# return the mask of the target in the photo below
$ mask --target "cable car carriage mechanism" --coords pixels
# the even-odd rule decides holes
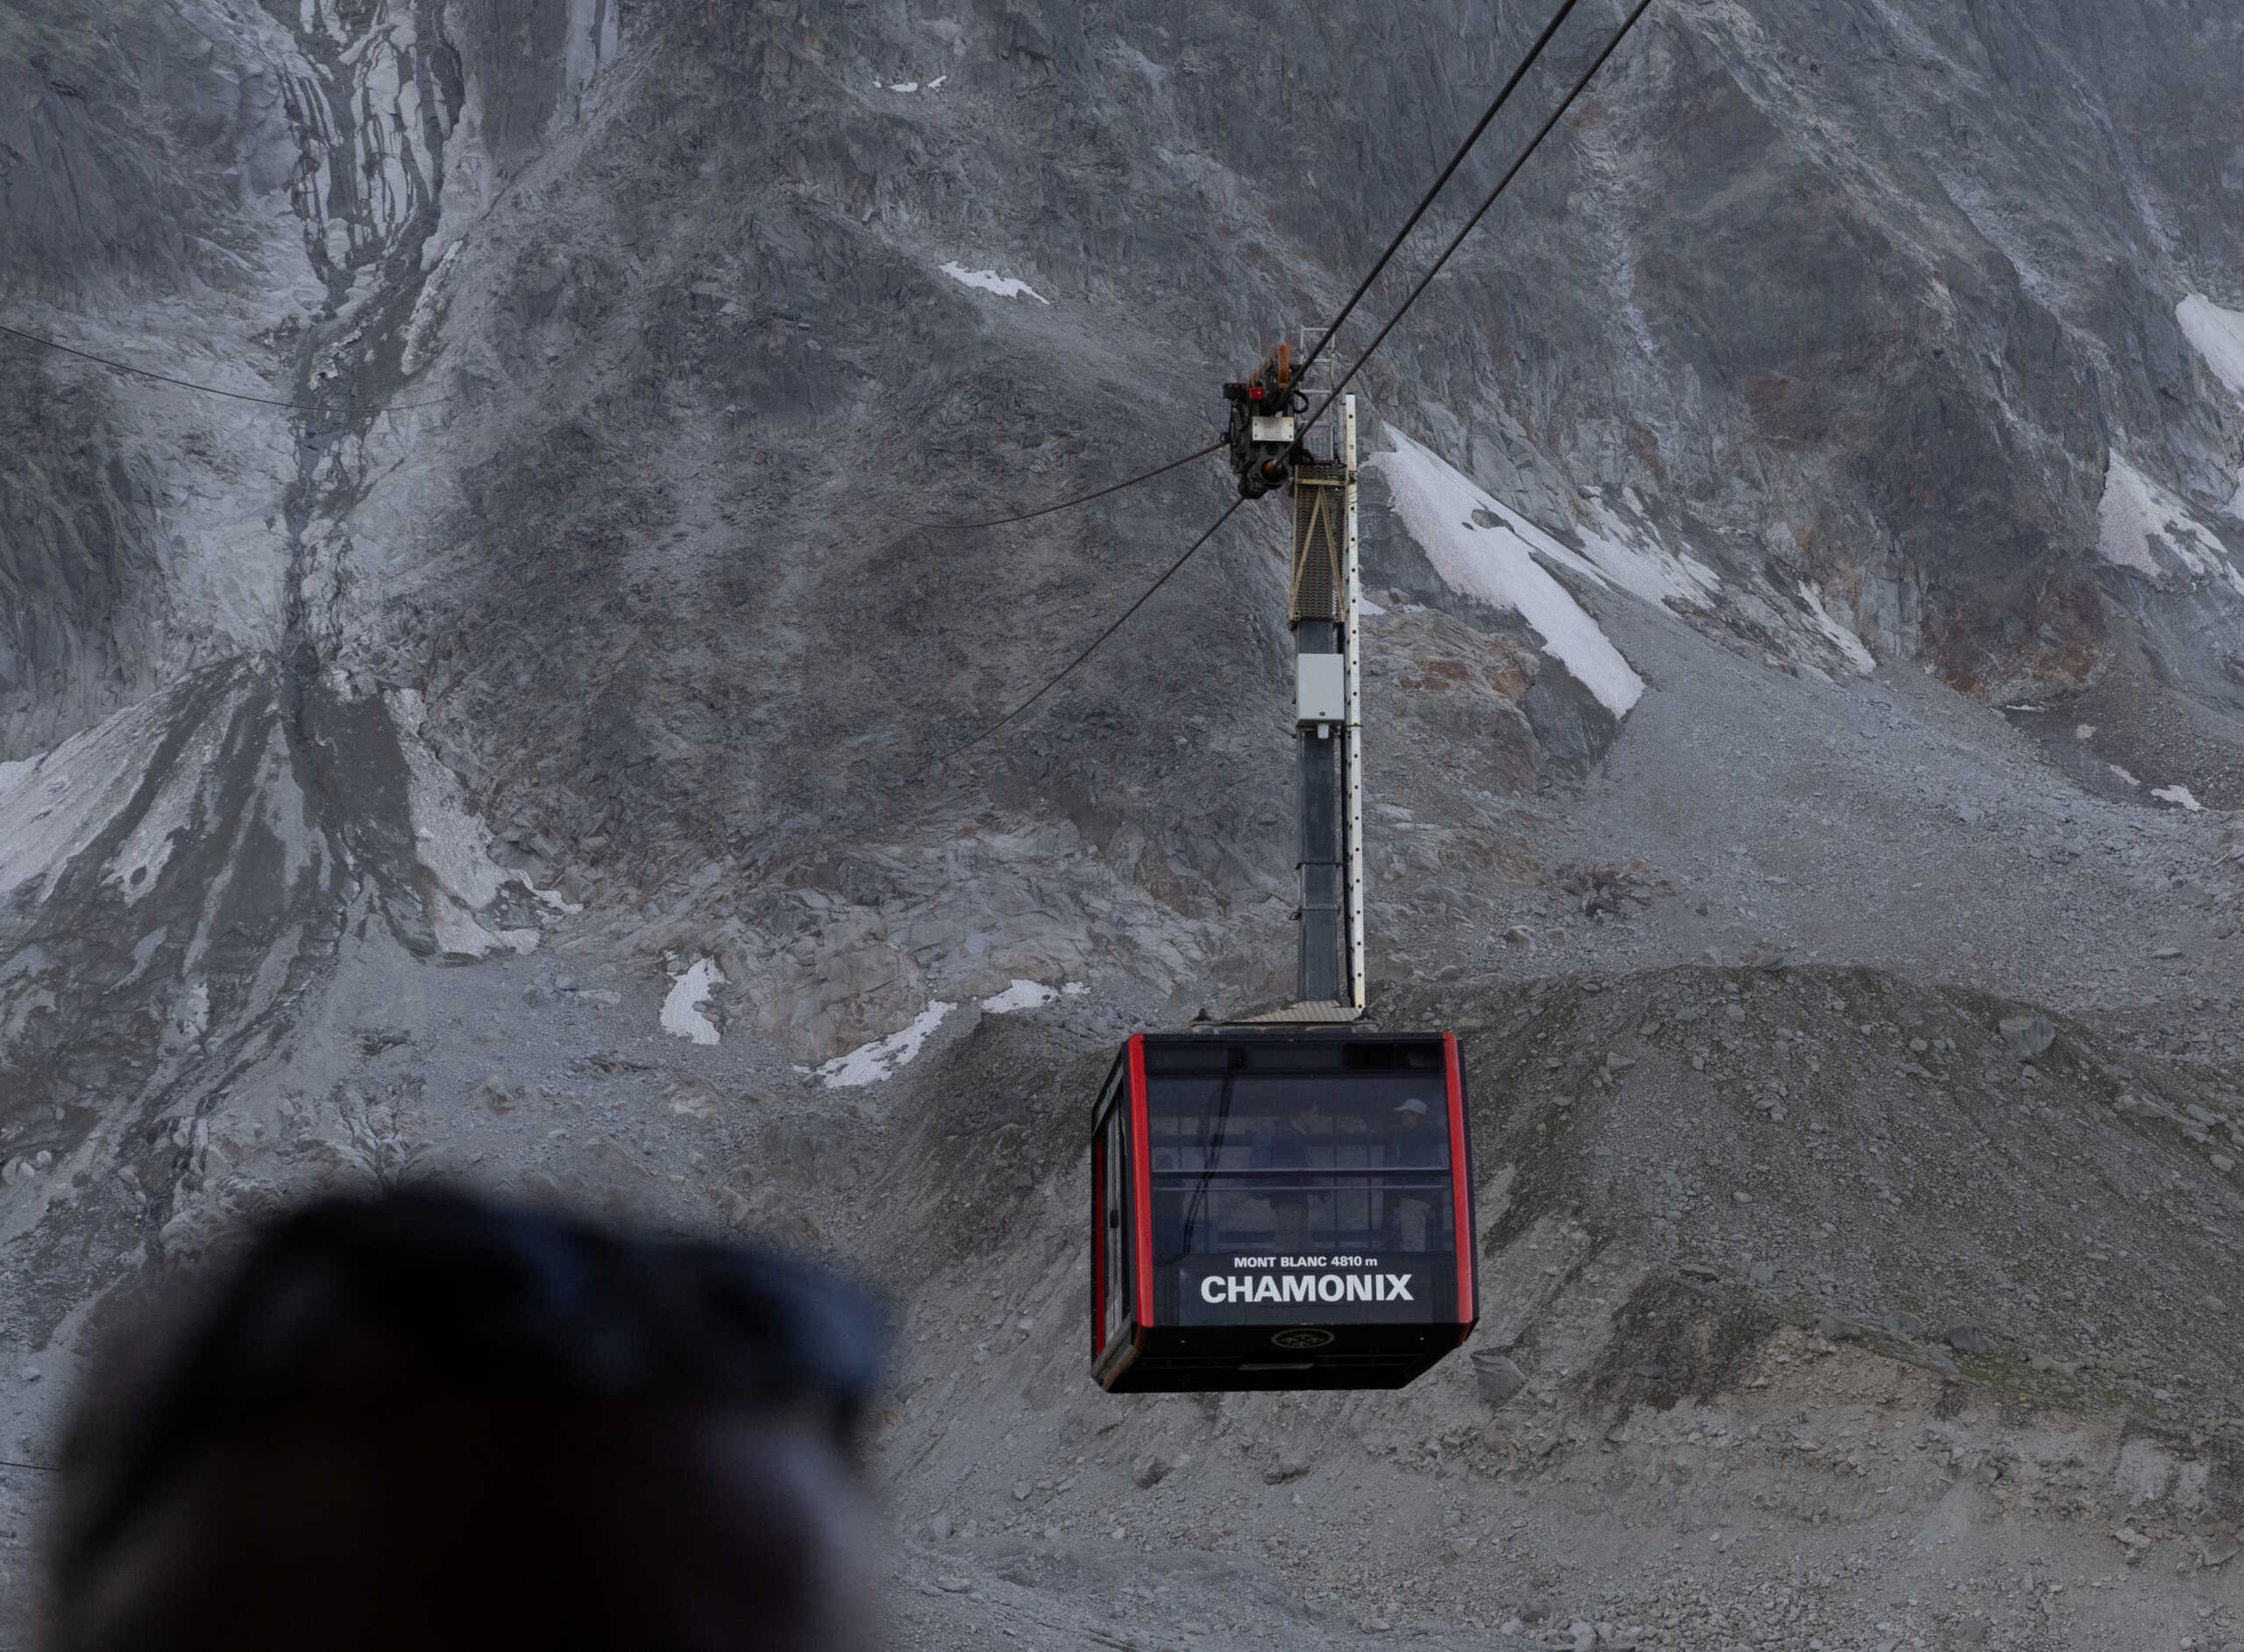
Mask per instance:
[[[1320,461],[1305,451],[1293,429],[1297,392],[1282,345],[1246,384],[1225,387],[1233,405],[1232,461],[1248,498],[1284,485],[1295,497],[1291,625],[1296,636],[1302,893],[1298,1003],[1257,1023],[1131,1038],[1115,1059],[1093,1108],[1091,1143],[1090,1326],[1094,1379],[1113,1393],[1402,1387],[1465,1342],[1476,1324],[1472,1172],[1465,1077],[1456,1036],[1365,1030],[1354,402],[1346,397],[1336,454]]]

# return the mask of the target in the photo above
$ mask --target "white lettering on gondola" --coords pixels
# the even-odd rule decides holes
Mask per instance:
[[[1282,1279],[1268,1274],[1253,1277],[1211,1274],[1200,1280],[1200,1294],[1208,1305],[1360,1301],[1415,1301],[1410,1285],[1412,1274],[1344,1275],[1328,1273],[1320,1275],[1295,1275]]]

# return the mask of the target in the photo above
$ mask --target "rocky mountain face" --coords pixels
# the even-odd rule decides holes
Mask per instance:
[[[248,1214],[318,1182],[441,1173],[841,1249],[913,1304],[889,1461],[901,1512],[1027,1548],[927,1559],[914,1636],[1083,1633],[1069,1579],[1109,1577],[1104,1512],[1031,1516],[1053,1497],[1143,1499],[1069,1362],[1083,1074],[1126,1029],[1265,1004],[1289,989],[1292,787],[1278,513],[1245,510],[1126,628],[1001,735],[969,747],[1141,591],[1229,497],[1213,460],[1079,511],[992,530],[947,528],[1097,486],[1211,437],[1222,380],[1337,306],[1547,16],[1534,9],[977,0],[767,7],[688,0],[19,0],[0,17],[0,323],[82,356],[0,334],[0,1329],[22,1371],[0,1425],[35,1452],[79,1351],[124,1300]],[[1994,1227],[1955,1224],[1973,1182],[1896,1173],[1963,1130],[2007,1146],[2031,1245],[2107,1222],[2114,1291],[2221,1297],[2212,1251],[2162,1252],[2162,1232],[2226,1230],[2244,847],[2244,18],[2212,1],[1662,0],[1362,375],[1375,1009],[1483,1023],[1476,1060],[1511,1074],[1543,993],[1630,1013],[1552,1051],[1561,1070],[1627,1043],[1740,1063],[1727,1089],[1668,1074],[1654,1113],[1807,1111],[1799,1050],[1871,1075],[1797,1158],[1758,1147],[1739,1230],[1614,1159],[1637,1128],[1591,1095],[1488,1103],[1481,1163],[1537,1188],[1537,1222],[1487,1236],[1524,1306],[1507,1330],[1549,1426],[1488,1435],[1461,1365],[1426,1439],[1397,1401],[1217,1407],[1197,1445],[1185,1411],[1140,1408],[1229,1549],[1175,1585],[1214,1621],[1296,1568],[1283,1444],[1382,1462],[1373,1500],[1417,1495],[1391,1445],[1459,1498],[1416,1561],[1476,1564],[1474,1618],[1567,1609],[1550,1554],[1492,1540],[1480,1495],[1594,1501],[1596,1419],[1696,1412],[1699,1441],[1774,1427],[1742,1384],[2027,1397],[2127,1455],[2131,1428],[2216,1461],[2234,1378],[2157,1317],[2070,1351],[2058,1282],[2011,1267]],[[1590,0],[1334,349],[1355,356],[1622,13]],[[1743,1014],[1773,1053],[1687,1049],[1679,1009],[1726,1017],[1722,985],[1659,974],[1744,961],[1873,974]],[[2069,1055],[2019,1071],[1990,1031],[2014,1000],[2068,1017]],[[1731,1350],[1664,1388],[1618,1353],[1639,1323]],[[1621,1452],[1658,1530],[1697,1535],[1672,1457]],[[1279,1591],[1303,1639],[1348,1642],[1397,1613]],[[1807,1578],[1861,1570],[1798,1537],[1875,1511],[1830,1499],[1772,1538]],[[1943,1354],[1933,1308],[2007,1336],[2018,1371]],[[1856,1252],[1816,1225],[1900,1221],[1966,1241]],[[2225,1491],[2162,1509],[2155,1542],[2219,1541]],[[1965,1465],[2034,1456],[2013,1419],[1941,1450]],[[1937,1475],[1910,1493],[1928,1520],[1978,1518]],[[1827,1009],[1879,997],[1874,1060]],[[1530,1228],[1606,1259],[1529,1266]],[[2067,1494],[2126,1511],[2123,1469]],[[1836,1216],[1783,1203],[1829,1172]],[[1758,1588],[1750,1556],[1688,1589]],[[1129,1572],[1106,1605],[1165,1615]],[[1128,1516],[1133,1566],[1174,1552]]]

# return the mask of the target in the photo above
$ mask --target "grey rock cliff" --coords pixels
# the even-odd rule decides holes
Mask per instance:
[[[1366,1442],[1395,1507],[1530,1479],[1585,1500],[1612,1405],[1667,1409],[1620,1458],[1648,1521],[1672,1523],[1713,1439],[1750,1439],[1748,1370],[1837,1414],[1810,1369],[1907,1399],[1942,1436],[1907,1494],[1928,1512],[2012,1424],[1933,1411],[1956,1352],[1863,1344],[1862,1327],[1968,1313],[2050,1342],[2071,1335],[2040,1259],[2098,1223],[2143,1252],[2109,1271],[2113,1317],[2162,1280],[2215,1278],[2212,1250],[2158,1251],[2146,1200],[2227,1212],[2229,1172],[2125,1083],[2233,1119],[2244,733],[2244,15],[2214,0],[1664,0],[1361,376],[1373,774],[1373,974],[1394,1013],[1456,1020],[1541,1112],[1489,1114],[1485,1205],[1526,1213],[1495,1237],[1522,1388],[1492,1422],[1461,1367],[1432,1434],[1395,1410],[1231,1411],[1091,1414],[1075,1345],[1080,1092],[1123,1032],[1282,996],[1291,954],[1289,684],[1275,510],[1245,511],[1126,628],[1000,737],[960,752],[1137,596],[1230,497],[1212,461],[1082,511],[988,532],[943,528],[1088,489],[1210,439],[1223,379],[1337,306],[1547,15],[1539,6],[1031,1],[774,6],[698,0],[27,0],[0,16],[0,323],[252,401],[209,397],[0,337],[0,1242],[13,1273],[0,1358],[54,1373],[0,1405],[9,1437],[44,1438],[82,1343],[234,1221],[310,1186],[440,1173],[844,1251],[923,1303],[883,1470],[906,1504],[953,1495],[1029,1557],[941,1563],[917,1641],[1082,1638],[1092,1597],[1160,1619],[1103,1554],[1140,1556],[1152,1521],[1083,1499],[1180,1500],[1299,1581],[1314,1557],[1265,1494],[1353,1519],[1327,1467]],[[1958,1113],[2000,1144],[2036,1224],[2017,1246],[1976,1216],[1967,1269],[1914,1244],[1968,1189],[1878,1169],[1888,1114],[1930,1144]],[[1620,11],[1592,0],[1335,346],[1350,364]],[[1568,1556],[1496,1534],[1483,1507],[1419,1535],[1486,1624],[1547,1622]],[[2148,1318],[2095,1346],[2134,1406],[2212,1428],[2232,1373]],[[1840,1235],[1775,1173],[1642,1193],[1616,1152],[1697,1163],[1705,1118],[1829,1177]],[[1182,1570],[1211,1645],[1248,1643],[1248,1584]],[[1848,1072],[1849,1136],[1825,1138],[1801,1064],[1800,1026]],[[1302,1644],[1351,1644],[1395,1611],[1366,1575],[1347,1615],[1301,1618]],[[1781,1541],[1808,1575],[1844,1498],[1819,1490]],[[1519,1065],[1556,992],[1598,1034]],[[2045,1010],[2058,1040],[2026,1074],[1995,1030]],[[1974,1530],[1992,1621],[2002,1514]],[[2100,1411],[2089,1461],[2136,1450]],[[2038,1403],[2095,1408],[2090,1389],[2027,1384]],[[1591,638],[1643,696],[1592,679]],[[1792,1480],[1724,1479],[1742,1509]],[[1621,1360],[1616,1324],[1669,1351]],[[1745,983],[1679,978],[1710,955]],[[1460,522],[1421,519],[1428,478]]]

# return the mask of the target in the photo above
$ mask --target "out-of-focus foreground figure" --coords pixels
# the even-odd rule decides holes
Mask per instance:
[[[424,1193],[312,1206],[267,1228],[209,1299],[124,1351],[81,1408],[66,1450],[46,1645],[55,1652],[171,1652],[177,1648],[629,1648],[845,1652],[877,1643],[878,1558],[852,1457],[856,1423],[877,1384],[884,1331],[869,1299],[784,1258],[735,1247],[631,1237],[466,1197]]]

